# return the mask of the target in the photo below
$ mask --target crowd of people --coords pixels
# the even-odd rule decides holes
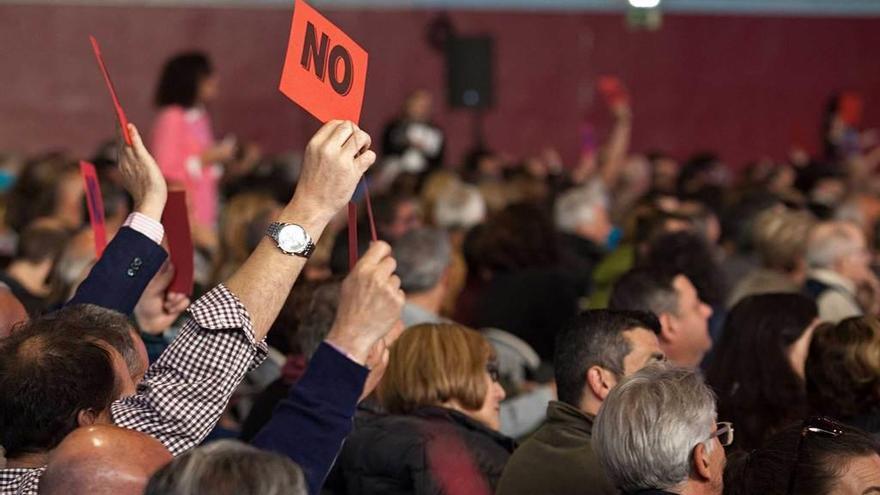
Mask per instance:
[[[103,145],[96,155],[110,243],[98,258],[74,158],[64,153],[1,160],[4,270],[0,277],[0,494],[41,494],[560,495],[564,494],[813,495],[880,493],[880,296],[878,142],[859,126],[858,95],[846,93],[833,98],[821,129],[825,149],[813,156],[795,149],[786,161],[761,160],[735,170],[708,152],[681,161],[660,152],[640,153],[629,147],[635,114],[628,97],[608,101],[613,123],[601,145],[587,143],[572,164],[550,148],[522,158],[479,146],[459,164],[449,162],[443,129],[432,120],[432,96],[422,89],[409,96],[373,152],[369,135],[352,122],[330,121],[320,128],[300,156],[263,157],[257,145],[214,137],[207,109],[220,92],[217,78],[206,55],[192,52],[171,59],[161,74],[156,97],[158,116],[148,144],[131,124],[132,144]],[[170,189],[186,190],[194,248],[194,294],[172,291],[177,268],[169,261],[162,219]],[[360,205],[355,239],[346,227],[349,200]]]

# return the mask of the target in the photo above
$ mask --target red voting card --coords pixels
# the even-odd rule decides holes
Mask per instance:
[[[859,93],[852,91],[844,91],[839,98],[839,110],[840,118],[847,124],[853,127],[857,127],[861,124],[864,106],[862,97]]]
[[[358,246],[357,205],[353,200],[348,205],[348,241],[349,263],[349,269],[353,270],[359,258]],[[371,240],[375,243],[378,239],[367,180],[364,176],[361,180],[364,196],[368,221],[370,230]]]
[[[79,161],[80,169],[84,184],[87,206],[94,237],[96,257],[100,258],[107,244],[107,239],[103,201],[98,178],[94,165],[84,161]]]
[[[193,289],[194,265],[194,251],[189,222],[185,191],[180,190],[168,191],[168,197],[162,220],[168,240],[171,261],[175,268],[175,275],[167,291],[192,295]]]
[[[343,32],[303,0],[295,0],[289,43],[279,89],[284,94],[322,122],[338,119],[359,122],[365,90],[368,61],[368,53]],[[357,206],[350,202],[348,214],[349,260],[351,269],[358,260],[357,240]],[[375,242],[376,237],[368,191],[366,197],[372,237]]]
[[[358,248],[357,208],[357,204],[352,200],[348,205],[348,222],[347,227],[349,262],[349,271],[353,271],[359,257]]]
[[[89,36],[95,56],[111,97],[119,123],[122,129],[123,136],[127,145],[131,147],[132,141],[128,129],[128,120],[120,103],[118,97],[102,56],[99,45],[95,37]]]
[[[601,76],[598,80],[598,88],[600,93],[602,94],[609,106],[614,106],[628,102],[629,96],[620,79],[615,76]]]
[[[294,10],[288,47],[279,89],[285,95],[321,121],[326,122],[333,119],[359,121],[364,97],[368,59],[368,53],[343,32],[303,0],[295,0]]]

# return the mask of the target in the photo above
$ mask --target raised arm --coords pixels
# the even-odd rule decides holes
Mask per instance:
[[[384,241],[373,244],[342,284],[339,307],[335,321],[325,343],[319,347],[302,378],[291,389],[287,398],[278,405],[271,419],[252,441],[255,446],[285,454],[301,466],[305,474],[310,493],[317,495],[347,436],[351,431],[358,400],[363,394],[369,371],[362,363],[372,348],[379,353],[373,361],[374,373],[382,371],[387,363],[387,352],[383,339],[398,326],[400,314],[405,299],[397,276],[393,274],[396,264],[391,255],[390,247]]]
[[[246,373],[264,360],[267,350],[264,338],[289,293],[305,262],[304,258],[284,254],[268,236],[225,285],[219,285],[203,296],[188,309],[190,315],[178,336],[149,369],[136,395],[119,400],[111,407],[114,424],[149,434],[160,440],[176,456],[201,442],[220,417],[231,395]],[[282,222],[299,224],[316,242],[329,220],[350,198],[362,174],[376,160],[373,151],[360,151],[370,146],[370,138],[350,122],[333,121],[321,128],[307,147],[302,173],[295,196],[277,219]],[[369,352],[362,349],[367,338],[340,339],[339,349],[363,363]]]
[[[614,119],[614,123],[606,145],[604,158],[600,170],[602,180],[608,190],[613,191],[616,186],[625,165],[630,142],[632,117],[630,105],[627,101],[618,101],[611,108]]]
[[[125,188],[134,199],[134,211],[127,219],[124,226],[108,245],[103,254],[93,267],[68,304],[94,304],[126,314],[131,313],[150,281],[159,270],[167,257],[167,252],[160,246],[164,232],[160,221],[167,198],[167,186],[156,163],[147,151],[135,126],[129,123],[129,130],[133,141],[132,146],[121,146],[119,152],[120,161],[119,166]]]
[[[376,154],[369,150],[371,137],[349,121],[331,121],[318,131],[306,147],[303,169],[294,197],[281,213],[276,221],[301,225],[316,243],[331,219],[351,198],[362,175],[375,162]],[[303,257],[285,255],[268,236],[259,244],[254,252],[240,268],[224,285],[238,297],[250,314],[255,338],[260,341],[266,334],[277,316],[306,261]],[[358,154],[363,148],[368,150]]]

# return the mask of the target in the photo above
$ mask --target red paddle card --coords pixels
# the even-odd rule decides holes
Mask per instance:
[[[357,204],[353,201],[348,202],[348,220],[347,229],[348,241],[349,263],[349,271],[353,270],[359,258],[358,245],[357,210]]]
[[[368,62],[368,53],[343,32],[303,0],[295,0],[294,10],[288,47],[279,90],[322,122],[335,119],[359,122],[363,102]]]
[[[615,106],[622,103],[627,103],[629,99],[629,96],[626,89],[619,78],[615,76],[601,76],[598,80],[598,87],[599,91],[605,99],[609,106]]]
[[[93,232],[94,238],[96,257],[100,258],[107,244],[107,239],[103,201],[100,186],[95,167],[93,164],[83,161],[79,161],[80,169],[84,184],[88,211]]]
[[[168,240],[171,261],[175,269],[175,275],[167,291],[192,295],[194,274],[194,252],[189,220],[185,191],[179,190],[168,191],[168,197],[162,220]]]
[[[341,30],[303,0],[295,0],[290,36],[279,89],[285,95],[322,122],[338,119],[359,122],[364,98],[368,60],[368,53]],[[351,269],[358,260],[357,217],[357,205],[350,203],[348,211],[349,261]],[[369,196],[366,191],[367,209],[373,241],[376,237]]]
[[[118,97],[102,56],[99,44],[95,37],[90,35],[89,37],[91,42],[95,57],[101,71],[111,97],[119,123],[122,129],[123,136],[127,145],[131,147],[132,141],[128,129],[128,120],[120,103]]]

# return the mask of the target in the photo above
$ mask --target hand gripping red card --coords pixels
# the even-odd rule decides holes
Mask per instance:
[[[367,52],[343,32],[303,0],[295,0],[294,10],[288,47],[279,90],[322,122],[337,119],[359,122],[365,90],[368,56]]]
[[[189,220],[185,191],[180,190],[168,191],[168,197],[162,220],[168,240],[171,261],[175,269],[175,275],[167,291],[192,295],[194,274],[194,252]]]
[[[615,76],[601,76],[598,80],[598,89],[605,99],[609,106],[615,106],[619,104],[624,104],[629,102],[629,96],[626,89],[619,78]]]
[[[125,141],[128,146],[132,146],[132,141],[128,129],[128,120],[120,103],[118,97],[102,56],[99,45],[95,37],[90,35],[89,37],[92,45],[93,51],[111,97],[119,123],[122,129],[122,133]]]
[[[79,161],[80,169],[84,184],[85,191],[89,216],[94,238],[96,257],[100,258],[107,244],[107,238],[103,202],[101,190],[95,167],[93,164],[83,161]]]

